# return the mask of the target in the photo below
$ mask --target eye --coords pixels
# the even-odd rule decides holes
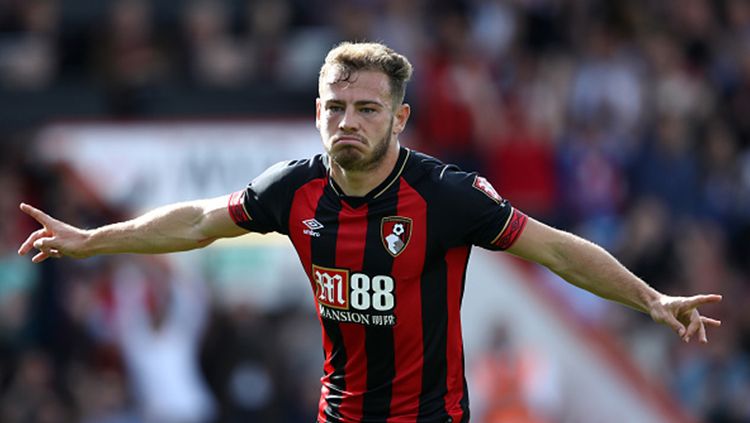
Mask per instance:
[[[339,105],[328,105],[327,107],[326,105],[326,110],[330,112],[335,113],[343,111],[343,107]]]
[[[372,114],[378,111],[374,108],[370,107],[363,107],[359,109],[360,111],[361,112],[365,114]]]

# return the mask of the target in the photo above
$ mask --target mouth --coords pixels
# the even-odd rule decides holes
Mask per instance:
[[[367,144],[366,140],[360,137],[352,135],[348,135],[346,136],[338,136],[333,139],[332,145],[365,145]]]

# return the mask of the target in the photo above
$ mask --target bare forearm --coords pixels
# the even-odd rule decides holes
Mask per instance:
[[[235,224],[227,208],[228,196],[214,198],[170,205],[159,208],[134,219],[89,230],[81,229],[54,218],[28,204],[19,204],[20,209],[38,221],[43,226],[29,235],[19,248],[18,253],[23,256],[33,249],[40,251],[32,259],[34,263],[39,263],[51,257],[58,258],[62,257],[83,258],[101,254],[134,253],[153,254],[183,251],[203,247],[220,238],[235,237],[247,232]]]
[[[158,208],[132,220],[111,224],[92,230],[86,231],[86,240],[83,245],[83,251],[85,256],[104,254],[133,253],[155,254],[190,250],[206,246],[217,238],[205,235],[201,230],[203,221],[206,217],[204,211],[199,202],[190,202],[171,205]]]
[[[611,255],[602,248],[575,235],[561,231],[529,218],[524,230],[516,241],[507,251],[520,257],[544,265],[569,282],[604,298],[615,301],[650,315],[657,322],[666,324],[672,328],[687,342],[696,334],[702,342],[707,342],[705,324],[719,326],[721,321],[701,316],[697,309],[698,305],[721,301],[721,295],[697,295],[690,297],[674,297],[662,294],[651,287],[628,270]]]
[[[602,248],[590,242],[567,233],[563,241],[557,248],[558,260],[550,264],[550,269],[570,283],[587,290],[601,297],[615,301],[648,314],[652,301],[657,301],[661,294],[631,272],[620,263],[610,254]]]

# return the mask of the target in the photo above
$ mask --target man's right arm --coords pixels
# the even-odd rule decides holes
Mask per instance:
[[[81,258],[104,254],[132,253],[153,254],[183,251],[205,247],[217,239],[238,236],[248,232],[234,223],[227,208],[229,196],[223,196],[214,198],[174,204],[157,208],[134,219],[87,230],[78,228],[62,222],[27,204],[21,204],[20,209],[41,223],[42,228],[32,233],[17,251],[22,255],[35,248],[40,252],[33,257],[33,262],[40,262],[50,257],[66,257]]]

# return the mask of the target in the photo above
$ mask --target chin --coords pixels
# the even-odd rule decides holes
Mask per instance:
[[[330,156],[335,163],[340,167],[345,170],[358,170],[361,166],[364,161],[364,155],[355,150],[356,149],[348,148],[347,149],[330,154]]]

